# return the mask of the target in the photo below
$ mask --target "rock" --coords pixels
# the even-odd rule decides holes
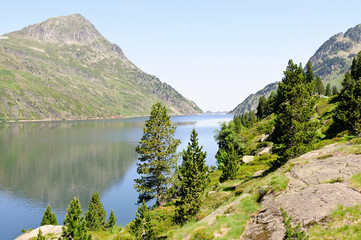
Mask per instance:
[[[258,154],[258,156],[260,156],[264,154],[270,154],[271,152],[272,147],[267,147],[260,149],[260,152]]]
[[[266,170],[262,170],[255,172],[253,175],[254,178],[259,177],[261,177],[265,171]]]
[[[254,160],[254,156],[248,155],[244,155],[246,156],[243,156],[242,160],[244,163],[248,163]]]
[[[62,226],[60,225],[55,226],[51,225],[46,225],[37,228],[27,233],[22,234],[22,235],[15,239],[16,240],[28,240],[34,238],[36,238],[39,232],[39,229],[41,229],[43,235],[49,234],[51,233],[57,235],[52,239],[59,239],[57,238],[61,237],[62,231]]]
[[[263,134],[261,137],[260,142],[264,142],[269,136],[269,134]]]
[[[317,159],[318,156],[333,152],[335,148],[333,145],[319,150],[308,153],[297,159],[291,160],[294,165],[290,172],[285,173],[290,180],[286,191],[276,195],[270,194],[266,195],[261,202],[263,209],[258,212],[252,219],[243,236],[244,239],[283,239],[284,231],[283,218],[281,214],[280,208],[282,208],[293,218],[292,222],[295,226],[298,222],[305,229],[316,223],[319,223],[327,219],[329,215],[336,207],[339,204],[346,206],[350,206],[361,203],[361,193],[350,188],[346,181],[342,182],[328,183],[331,179],[348,179],[354,174],[360,171],[361,159],[361,155],[342,156],[332,157],[325,159]],[[254,175],[259,175],[258,172]]]

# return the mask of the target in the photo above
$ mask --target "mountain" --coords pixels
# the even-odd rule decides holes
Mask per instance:
[[[230,112],[230,114],[236,114],[234,115],[242,114],[250,110],[256,110],[256,109],[258,105],[259,99],[261,96],[265,96],[268,97],[271,93],[271,92],[276,90],[278,85],[278,82],[274,82],[274,83],[269,84],[261,90],[258,91],[254,94],[249,95],[246,99]]]
[[[63,16],[49,19],[41,23],[28,26],[19,31],[6,34],[0,37],[0,119],[7,120],[23,119],[27,120],[38,119],[73,119],[106,118],[118,116],[137,116],[149,114],[151,105],[156,102],[161,102],[165,104],[171,114],[186,114],[201,113],[202,111],[195,103],[185,98],[168,84],[162,82],[156,77],[143,72],[127,59],[119,46],[108,41],[99,32],[87,19],[77,13],[76,15]]]
[[[324,84],[325,85],[328,83],[335,86],[340,87],[345,73],[350,70],[353,57],[357,55],[361,50],[361,24],[349,29],[344,33],[339,33],[333,36],[323,44],[321,46],[310,59],[313,67],[314,74],[319,76]],[[276,90],[277,83],[272,83],[256,93],[249,96],[240,104],[235,109],[230,112],[232,114],[241,114],[247,111],[256,109],[258,105],[258,101],[261,96],[265,96],[268,97],[272,91]]]
[[[333,36],[323,44],[321,46],[310,59],[314,70],[314,74],[320,76],[320,77],[324,83],[330,83],[336,86],[340,86],[344,76],[345,72],[349,71],[350,69],[353,57],[358,54],[359,51],[361,51],[361,24],[349,29],[344,33],[339,33]]]

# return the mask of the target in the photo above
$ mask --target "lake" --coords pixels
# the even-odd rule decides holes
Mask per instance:
[[[75,196],[79,196],[84,211],[86,211],[91,196],[94,191],[99,192],[107,214],[113,209],[119,225],[125,225],[135,218],[137,209],[136,203],[138,194],[133,187],[134,183],[133,179],[138,177],[136,170],[137,155],[134,149],[142,135],[142,128],[146,117],[122,119],[75,121],[12,123],[0,124],[0,227],[0,239],[13,239],[21,234],[20,230],[39,227],[45,209],[49,203],[56,215],[59,225],[63,222],[68,204]],[[220,122],[232,120],[233,115],[192,115],[190,116],[177,116],[171,117],[171,121],[177,126],[176,137],[183,143],[177,148],[179,152],[186,148],[193,128],[198,132],[199,143],[207,153],[206,161],[208,165],[216,165],[215,155],[218,149],[214,136]]]

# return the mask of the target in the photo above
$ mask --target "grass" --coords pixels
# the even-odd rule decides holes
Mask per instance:
[[[339,205],[332,213],[329,217],[329,222],[322,224],[318,224],[310,228],[308,232],[310,239],[356,239],[361,239],[361,221],[360,217],[361,213],[361,205],[357,205],[349,207],[344,207],[346,206]]]
[[[359,172],[355,174],[350,178],[349,182],[350,180],[350,183],[351,187],[352,187],[359,190],[360,192],[361,190],[361,172]]]

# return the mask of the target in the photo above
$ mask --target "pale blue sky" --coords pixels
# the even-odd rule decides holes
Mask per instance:
[[[157,76],[160,80],[169,84],[186,97],[194,101],[205,111],[232,110],[250,94],[262,89],[266,84],[281,80],[289,59],[305,64],[323,42],[327,40],[333,35],[361,23],[361,2],[348,0],[340,1],[321,0],[289,1],[193,0],[133,0],[71,1],[67,0],[55,1],[21,1],[13,0],[11,1],[2,1],[0,17],[0,35],[23,28],[28,25],[40,22],[52,17],[79,13],[91,21],[100,32],[109,40],[119,45],[130,60],[145,72]]]

